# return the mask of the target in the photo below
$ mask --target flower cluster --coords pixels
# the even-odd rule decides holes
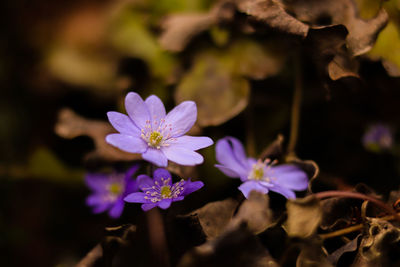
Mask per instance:
[[[195,165],[203,162],[203,158],[196,150],[207,147],[214,143],[209,137],[195,137],[183,135],[191,129],[195,122],[197,117],[197,109],[196,104],[192,101],[185,101],[177,106],[167,114],[164,106],[162,102],[157,96],[153,95],[149,96],[145,101],[136,93],[130,92],[125,99],[125,107],[129,116],[116,112],[108,112],[107,114],[110,122],[119,133],[115,134],[111,134],[106,137],[106,141],[110,144],[124,151],[134,153],[141,153],[144,160],[146,160],[160,167],[166,167],[169,160],[181,165]]]
[[[108,143],[125,151],[133,153],[141,153],[144,160],[159,166],[166,167],[169,160],[182,165],[195,165],[203,162],[203,157],[195,151],[213,144],[212,140],[207,137],[195,137],[183,135],[194,125],[197,115],[197,111],[195,103],[191,101],[184,101],[167,114],[163,104],[157,96],[151,95],[144,101],[137,93],[129,93],[124,100],[128,116],[117,112],[107,112],[110,123],[119,133],[110,134],[105,138]],[[139,175],[134,181],[132,177],[138,168],[137,164],[125,173],[118,173],[110,175],[98,174],[87,174],[86,183],[92,189],[93,194],[87,198],[87,204],[93,208],[93,212],[98,213],[108,210],[111,217],[118,218],[122,213],[124,206],[124,202],[141,203],[144,211],[157,207],[164,209],[169,208],[173,202],[182,200],[189,194],[198,190],[205,185],[200,181],[182,180],[173,184],[171,174],[165,169],[159,168],[154,171],[152,178],[147,175]],[[306,173],[296,166],[291,164],[276,165],[268,159],[264,161],[246,157],[243,145],[236,139],[232,137],[227,137],[218,141],[216,147],[216,157],[219,163],[214,165],[228,176],[241,179],[243,183],[238,187],[247,199],[252,189],[266,194],[270,190],[281,194],[287,198],[295,198],[295,191],[307,189],[308,181]]]
[[[124,197],[130,193],[138,191],[136,180],[132,179],[133,176],[139,167],[139,165],[134,165],[125,173],[100,174],[96,173],[90,173],[86,175],[85,180],[86,184],[93,192],[86,200],[86,204],[92,208],[93,213],[101,213],[108,210],[109,216],[113,218],[119,218],[123,212],[124,206]]]
[[[216,145],[216,157],[219,164],[214,165],[223,172],[227,176],[235,178],[240,178],[243,183],[239,187],[239,189],[243,194],[247,198],[252,190],[256,190],[265,194],[270,190],[281,194],[287,198],[296,198],[294,191],[306,190],[308,183],[307,174],[295,165],[289,164],[275,165],[275,163],[268,160],[263,161],[252,158],[247,158],[242,144],[235,138],[229,136],[218,141]]]
[[[153,179],[146,175],[139,175],[137,179],[138,187],[144,192],[138,192],[132,193],[125,197],[125,202],[138,203],[142,203],[142,209],[146,211],[151,209],[157,206],[163,209],[169,208],[172,202],[183,200],[185,196],[203,187],[205,185],[200,181],[191,182],[190,179],[186,181],[182,179],[181,181],[173,184],[171,175],[166,169],[159,168],[154,171],[153,175]]]

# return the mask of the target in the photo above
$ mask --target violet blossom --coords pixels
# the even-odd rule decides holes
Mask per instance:
[[[214,165],[226,175],[233,178],[240,178],[243,183],[239,187],[239,189],[247,199],[252,190],[258,191],[262,193],[267,194],[270,190],[281,194],[287,198],[296,198],[294,191],[298,191],[305,190],[308,185],[308,179],[307,174],[298,167],[292,164],[287,164],[275,165],[276,162],[272,162],[268,159],[263,161],[247,157],[243,146],[238,139],[231,137],[226,137],[216,142],[216,159],[220,164]]]
[[[143,192],[132,193],[125,197],[125,202],[138,203],[143,203],[141,207],[145,212],[157,206],[162,209],[166,209],[169,208],[172,202],[183,200],[185,196],[203,187],[205,185],[200,181],[191,182],[190,179],[186,181],[183,179],[173,184],[172,181],[171,175],[167,170],[160,168],[155,170],[153,174],[154,178],[153,179],[146,175],[139,175],[137,179],[138,186]]]
[[[93,213],[101,213],[107,211],[110,217],[115,218],[119,218],[123,211],[125,202],[123,200],[126,195],[138,191],[138,187],[136,181],[132,177],[139,167],[139,165],[133,165],[127,172],[123,173],[99,174],[101,173],[90,173],[86,175],[85,180],[86,185],[94,192],[86,198],[86,204],[92,208]]]
[[[393,132],[391,128],[387,125],[381,123],[377,123],[377,124],[370,125],[363,137],[362,142],[365,148],[371,151],[378,152],[382,150],[388,150],[392,148],[393,144]]]
[[[203,163],[203,158],[196,150],[210,146],[214,142],[208,137],[196,137],[183,135],[193,127],[197,117],[197,108],[195,102],[191,101],[184,101],[166,114],[165,108],[162,102],[157,96],[153,95],[149,96],[144,102],[137,93],[129,92],[125,99],[125,106],[128,116],[124,114],[116,112],[107,112],[109,121],[119,133],[111,134],[107,135],[106,140],[108,143],[126,152],[142,154],[143,159],[161,167],[166,167],[169,160],[181,165],[194,165]]]

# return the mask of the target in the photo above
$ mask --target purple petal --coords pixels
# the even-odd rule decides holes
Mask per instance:
[[[151,203],[145,203],[147,204],[142,204],[141,207],[143,211],[147,211],[157,206],[157,204]]]
[[[217,164],[213,165],[217,168],[227,176],[234,178],[239,178],[240,176],[240,174],[233,170],[229,168],[222,165]]]
[[[165,108],[161,100],[157,96],[153,95],[150,95],[145,101],[146,104],[150,113],[151,120],[153,120],[155,119],[159,121],[161,119],[165,118],[166,114]]]
[[[107,113],[108,118],[110,122],[115,129],[122,134],[134,136],[139,136],[140,134],[140,130],[127,115],[117,112],[112,111]]]
[[[145,152],[147,148],[147,144],[140,138],[121,134],[110,134],[106,136],[106,142],[124,151],[132,153],[141,153]]]
[[[125,176],[128,178],[132,178],[133,176],[139,168],[140,166],[139,164],[135,164],[129,168],[125,173]]]
[[[197,118],[197,108],[195,102],[191,101],[184,101],[169,112],[166,116],[165,120],[167,125],[172,124],[172,129],[170,133],[172,137],[176,137],[181,136],[191,129],[195,122]]]
[[[204,148],[209,146],[213,144],[212,138],[206,137],[188,136],[184,135],[176,138],[175,137],[173,141],[167,142],[171,144],[170,145],[183,147],[192,150],[196,150]]]
[[[141,192],[134,192],[136,193],[132,193],[125,197],[124,200],[125,202],[136,203],[146,203],[150,201],[144,198],[147,196],[145,193]]]
[[[107,187],[109,183],[109,180],[107,175],[102,174],[98,174],[88,173],[85,177],[85,182],[88,187],[92,190],[96,192],[103,192],[107,191]]]
[[[160,167],[166,167],[168,162],[167,158],[164,154],[164,153],[157,149],[151,148],[149,148],[146,152],[142,154],[142,158],[145,160],[150,162]]]
[[[189,179],[185,184],[184,186],[184,190],[181,195],[184,196],[186,196],[191,193],[198,190],[204,186],[204,183],[200,181],[191,182]]]
[[[109,214],[110,217],[115,219],[120,217],[124,208],[124,202],[122,198],[120,198],[114,205],[110,210],[108,214]]]
[[[159,168],[155,170],[153,174],[154,180],[160,183],[164,183],[161,180],[162,177],[165,180],[169,178],[171,178],[171,174],[165,169],[161,168]],[[168,185],[172,185],[172,179],[169,179],[169,181]]]
[[[168,159],[169,160],[181,165],[191,166],[195,165],[200,164],[204,161],[203,157],[198,153],[193,151],[182,147],[170,146],[168,147],[163,147],[162,150],[164,154]]]
[[[291,190],[290,189],[275,185],[275,186],[269,188],[270,190],[278,193],[284,196],[289,199],[293,199],[297,197],[296,196],[295,193]]]
[[[95,195],[91,195],[86,198],[86,205],[91,206],[101,205],[105,203],[104,199],[103,195],[99,194],[93,194]],[[109,203],[108,201],[106,204],[108,205]]]
[[[216,144],[216,158],[219,163],[224,166],[234,171],[241,177],[247,177],[250,170],[247,164],[247,159],[244,153],[244,149],[240,142],[234,138],[228,137],[219,140]]]
[[[146,121],[150,121],[150,114],[148,108],[146,104],[138,94],[133,92],[129,92],[125,99],[125,108],[130,118],[135,124],[139,129],[143,129],[146,124]]]
[[[144,191],[149,189],[150,188],[154,185],[154,182],[149,176],[145,175],[139,175],[137,178],[137,183],[139,188]]]
[[[255,181],[246,181],[248,182],[244,182],[240,187],[239,185],[239,189],[247,199],[250,193],[250,192],[254,190],[260,192],[264,194],[267,194],[269,190],[268,189],[268,188],[260,184],[259,182]]]
[[[184,196],[180,196],[172,199],[173,202],[180,201],[184,199]]]
[[[122,194],[125,196],[131,193],[139,191],[139,188],[136,180],[130,178],[125,181],[125,192]]]
[[[165,209],[169,208],[172,202],[172,200],[170,199],[163,199],[159,202],[158,203],[158,207],[162,208],[160,209]]]
[[[272,167],[267,174],[276,179],[275,183],[279,186],[290,189],[295,190],[305,190],[308,186],[308,177],[306,173],[296,166],[287,164],[278,166]]]
[[[111,203],[103,203],[98,205],[94,207],[93,206],[92,212],[96,214],[101,213],[109,209],[111,205]]]

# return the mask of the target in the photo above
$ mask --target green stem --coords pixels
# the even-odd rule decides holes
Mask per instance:
[[[297,142],[299,129],[299,125],[301,109],[302,93],[303,82],[301,64],[301,59],[299,54],[297,54],[294,60],[295,62],[295,75],[294,90],[292,107],[291,114],[291,120],[290,135],[288,147],[288,157],[295,157],[295,150]]]

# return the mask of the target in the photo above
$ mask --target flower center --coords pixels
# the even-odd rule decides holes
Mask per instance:
[[[113,183],[111,184],[110,184],[109,188],[109,192],[114,195],[120,195],[122,192],[122,186],[118,183]]]
[[[276,178],[270,176],[273,172],[274,171],[270,168],[278,162],[275,159],[272,163],[270,159],[266,159],[264,162],[260,160],[257,161],[257,163],[253,164],[252,169],[248,175],[248,179],[268,182],[268,183],[274,180],[276,180]]]
[[[153,131],[150,135],[149,140],[150,145],[154,147],[158,147],[163,139],[163,137],[161,133],[157,131]]]
[[[257,164],[254,164],[253,167],[251,175],[252,179],[259,180],[261,180],[263,178],[264,174],[264,165],[261,165],[261,166]]]
[[[172,193],[171,189],[169,185],[164,185],[163,187],[162,185],[160,192],[161,196],[163,199],[167,198],[171,198],[171,193]]]
[[[159,149],[164,146],[169,146],[170,144],[166,142],[168,141],[172,141],[175,139],[171,137],[172,125],[165,122],[165,119],[162,119],[158,120],[158,119],[154,117],[152,121],[148,120],[146,122],[145,126],[141,130],[141,138],[146,142],[148,146],[154,148]]]

